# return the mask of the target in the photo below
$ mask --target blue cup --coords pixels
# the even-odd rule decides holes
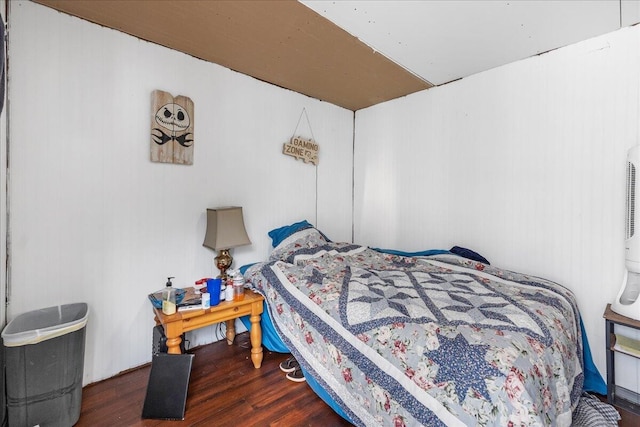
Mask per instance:
[[[219,304],[220,302],[221,284],[222,282],[220,278],[214,279],[207,279],[207,291],[210,295],[210,306],[214,306]]]

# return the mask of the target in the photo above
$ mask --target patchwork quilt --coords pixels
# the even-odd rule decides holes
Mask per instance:
[[[312,376],[356,425],[412,426],[469,425],[531,426],[544,425],[570,426],[572,411],[578,403],[583,383],[582,346],[577,305],[571,292],[558,284],[539,278],[500,269],[451,254],[410,257],[382,253],[363,246],[328,242],[317,230],[311,229],[293,235],[275,248],[269,261],[252,266],[245,275],[265,297],[276,330],[307,373]]]

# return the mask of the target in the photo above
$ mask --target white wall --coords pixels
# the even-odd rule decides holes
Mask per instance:
[[[81,301],[89,303],[84,383],[94,382],[151,360],[153,315],[146,295],[163,287],[167,276],[175,276],[176,286],[189,286],[199,278],[218,274],[213,263],[214,252],[203,247],[206,207],[243,205],[245,221],[253,245],[232,250],[236,266],[265,259],[269,249],[268,230],[303,218],[316,223],[334,240],[350,240],[353,112],[273,86],[221,67],[51,10],[28,1],[11,1],[10,6],[9,85],[10,208],[10,289],[9,320],[21,313],[48,306]],[[149,159],[151,93],[155,88],[190,97],[195,103],[195,150],[193,166],[152,163]],[[303,109],[307,112],[311,127],[302,119],[296,135],[315,138],[321,147],[318,168],[282,154],[282,146],[293,134]],[[215,341],[213,327],[191,337],[193,345]]]
[[[576,294],[596,363],[602,375],[606,375],[603,313],[607,302],[612,302],[621,285],[624,265],[624,200],[626,151],[640,141],[640,25],[472,76],[456,82],[356,112],[354,192],[355,241],[374,246],[410,250],[464,246],[480,252],[497,266],[542,276],[566,285]],[[617,368],[619,384],[638,392],[639,372],[636,362]]]

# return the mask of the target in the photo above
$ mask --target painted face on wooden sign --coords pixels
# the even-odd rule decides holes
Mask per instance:
[[[152,94],[151,148],[151,160],[155,162],[184,164],[189,165],[193,164],[194,126],[194,104],[190,98],[183,96],[173,97],[170,93],[158,90],[154,90]]]
[[[156,113],[155,119],[158,124],[166,129],[170,130],[172,132],[183,132],[190,126],[190,118],[188,113],[182,106],[173,103],[163,105]]]

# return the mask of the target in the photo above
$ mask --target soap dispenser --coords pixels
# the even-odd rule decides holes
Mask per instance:
[[[175,277],[168,277],[166,285],[162,293],[162,310],[163,314],[168,315],[172,315],[176,313],[176,290],[172,286],[171,280]]]

